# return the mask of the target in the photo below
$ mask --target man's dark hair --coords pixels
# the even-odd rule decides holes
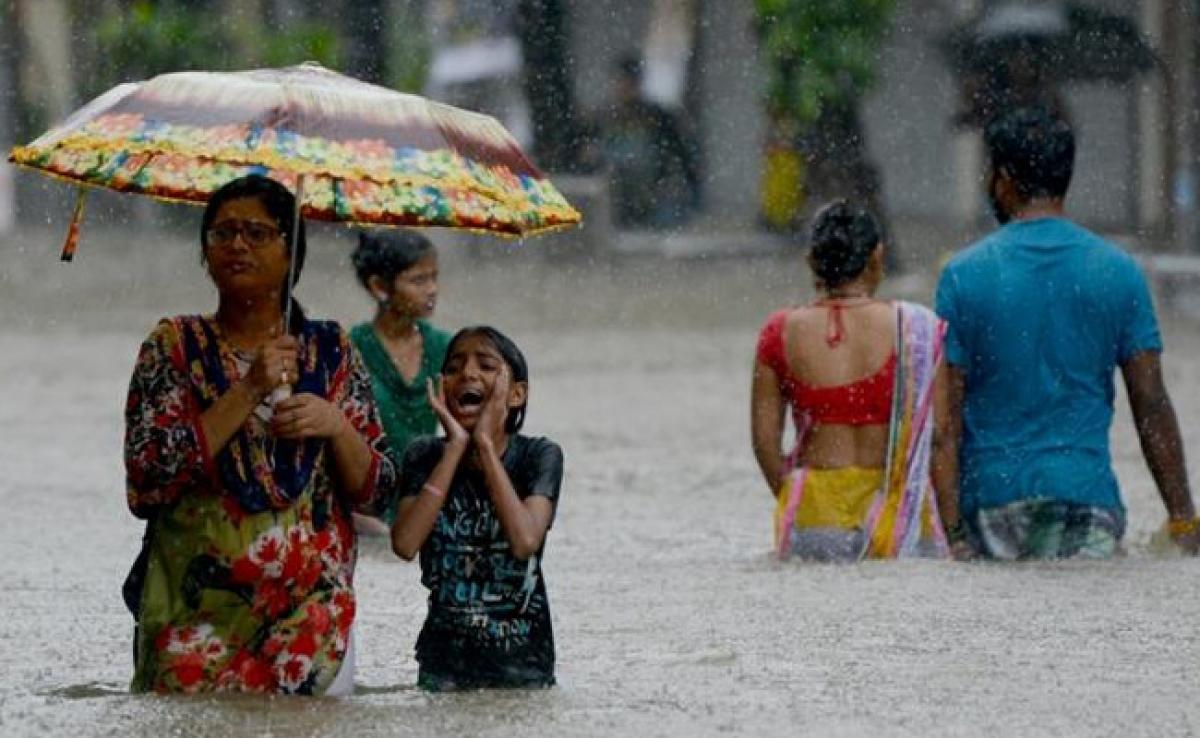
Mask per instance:
[[[986,126],[984,137],[994,173],[1004,172],[1011,178],[1021,199],[1026,201],[1036,198],[1065,198],[1072,177],[1075,153],[1075,137],[1069,124],[1062,118],[1043,106],[1019,108],[999,115]]]

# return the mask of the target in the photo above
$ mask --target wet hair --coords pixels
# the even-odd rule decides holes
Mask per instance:
[[[1015,109],[998,115],[986,127],[984,137],[993,171],[1007,173],[1013,182],[1019,196],[1024,202],[1036,198],[1061,198],[1065,196],[1072,178],[1075,153],[1075,136],[1068,122],[1045,106],[1040,105]]]
[[[853,205],[845,200],[836,200],[821,208],[814,217],[810,237],[810,265],[824,288],[835,288],[858,278],[865,270],[871,255],[882,240],[881,230],[876,219],[867,209]]]
[[[481,336],[487,339],[501,356],[510,369],[513,382],[528,382],[528,366],[523,354],[513,341],[495,328],[484,325],[465,327],[458,331],[449,342],[441,370],[443,374],[457,344],[470,336]],[[518,407],[510,408],[505,424],[505,431],[510,434],[515,434],[523,427],[528,401],[528,394],[525,403]]]
[[[359,281],[365,288],[371,276],[379,276],[390,284],[395,277],[416,265],[420,260],[437,252],[434,244],[422,234],[410,229],[389,229],[385,230],[361,231],[358,238],[358,244],[351,257]]]
[[[222,206],[231,201],[253,198],[262,204],[282,234],[289,257],[295,260],[295,279],[298,284],[306,258],[306,232],[303,218],[299,224],[294,255],[291,248],[291,237],[295,214],[295,197],[287,188],[275,180],[256,174],[251,174],[230,181],[214,192],[207,202],[201,221],[201,262],[206,262],[208,232]],[[282,305],[285,310],[289,299],[292,303],[293,323],[288,330],[297,331],[304,318],[304,313],[299,303],[290,294],[285,280],[281,294]]]

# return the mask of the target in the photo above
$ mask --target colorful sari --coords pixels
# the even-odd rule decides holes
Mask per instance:
[[[796,408],[797,441],[779,497],[775,515],[776,550],[781,559],[794,555],[831,559],[886,558],[948,555],[948,545],[941,524],[931,478],[934,378],[941,358],[945,325],[933,312],[919,305],[897,301],[897,363],[885,463],[882,471],[852,467],[843,469],[811,469],[795,464],[812,424],[802,408]]]
[[[184,692],[235,691],[324,694],[335,681],[346,657],[355,610],[353,583],[356,539],[327,440],[277,441],[256,411],[212,460],[199,418],[244,373],[247,362],[223,338],[211,317],[184,316],[162,321],[143,344],[132,376],[126,410],[125,456],[128,503],[135,516],[148,520],[144,546],[124,591],[136,618],[134,691]],[[367,479],[367,498],[397,485],[396,467],[387,454],[366,371],[337,324],[305,320],[300,335],[298,392],[318,394],[338,406],[371,447],[372,460]]]

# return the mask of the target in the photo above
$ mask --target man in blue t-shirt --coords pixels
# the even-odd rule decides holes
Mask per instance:
[[[951,376],[938,425],[935,473],[958,484],[959,510],[942,510],[959,557],[973,550],[991,558],[1111,557],[1125,530],[1125,512],[1111,463],[1108,438],[1113,412],[1113,369],[1121,368],[1143,452],[1168,512],[1170,535],[1188,552],[1200,550],[1200,529],[1189,489],[1177,419],[1161,376],[1162,342],[1145,278],[1130,255],[1064,217],[1064,201],[1073,171],[1075,144],[1070,125],[1043,108],[1024,108],[998,117],[984,133],[990,158],[989,196],[1001,228],[956,256],[947,264],[937,287],[937,311],[948,323],[946,354]]]

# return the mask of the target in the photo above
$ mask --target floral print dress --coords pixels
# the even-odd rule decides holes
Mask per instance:
[[[126,410],[125,460],[130,511],[149,522],[132,603],[136,618],[134,691],[184,692],[231,691],[321,694],[331,685],[344,660],[356,608],[352,582],[357,544],[329,444],[325,439],[275,440],[260,413],[254,412],[215,458],[210,459],[199,417],[243,373],[245,366],[211,317],[183,316],[161,321],[142,346],[132,377]],[[340,407],[371,448],[372,458],[362,507],[367,507],[377,490],[389,490],[397,484],[395,464],[389,459],[365,368],[336,323],[305,320],[299,335],[299,380],[294,391],[316,393]]]

